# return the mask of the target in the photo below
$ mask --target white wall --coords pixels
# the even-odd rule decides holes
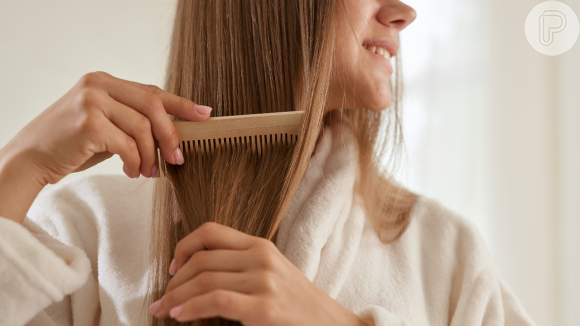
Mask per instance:
[[[496,257],[505,277],[522,299],[539,325],[577,325],[580,319],[579,306],[579,264],[580,208],[577,204],[580,180],[577,169],[580,146],[580,132],[573,126],[579,122],[580,99],[578,95],[580,75],[578,62],[580,47],[579,42],[568,52],[556,57],[547,57],[532,50],[522,32],[513,26],[523,26],[528,13],[539,1],[508,2],[499,0],[492,2],[491,9],[497,18],[491,28],[495,36],[490,44],[494,51],[492,57],[493,103],[491,107],[492,164],[493,190],[491,204],[496,234]],[[580,1],[566,1],[576,13],[580,13]]]
[[[491,49],[499,49],[492,52],[492,103],[490,110],[491,167],[490,172],[492,189],[490,205],[494,234],[495,257],[505,278],[519,296],[539,325],[556,325],[555,311],[558,300],[555,291],[556,262],[554,258],[554,247],[556,208],[555,198],[557,153],[555,113],[557,109],[554,99],[555,63],[558,58],[542,55],[529,46],[523,30],[526,17],[537,1],[506,2],[498,1],[490,3],[497,20],[491,27],[493,37],[490,43]]]
[[[580,164],[580,46],[578,42],[570,51],[561,56],[561,60],[557,64],[557,94],[559,101],[559,110],[555,112],[558,127],[556,133],[558,146],[557,150],[559,159],[556,168],[557,180],[556,191],[557,197],[556,202],[558,211],[557,232],[555,238],[555,245],[558,253],[556,258],[559,265],[557,272],[557,293],[560,298],[557,312],[561,314],[560,325],[577,325],[580,320]],[[576,14],[580,16],[580,0],[575,1],[566,3],[573,8]]]

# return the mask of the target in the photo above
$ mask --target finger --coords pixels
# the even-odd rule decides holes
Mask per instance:
[[[253,324],[259,317],[255,307],[259,304],[258,299],[250,295],[224,290],[216,290],[190,299],[182,305],[175,307],[170,310],[170,316],[176,320],[182,322],[215,317],[220,317],[231,320],[239,321],[244,324]]]
[[[193,121],[204,121],[208,119],[212,110],[209,106],[197,104],[189,100],[166,91],[154,85],[146,85],[130,81],[125,81],[133,86],[144,90],[158,96],[162,101],[167,112],[168,113],[186,120]]]
[[[150,121],[153,135],[158,141],[162,156],[165,160],[171,164],[183,164],[183,156],[178,147],[179,141],[175,128],[165,109],[161,100],[155,95],[124,83],[115,83],[114,87],[109,87],[108,92],[113,99],[130,107],[147,117]]]
[[[145,116],[150,120],[153,135],[158,141],[162,156],[168,163],[172,164],[183,163],[183,156],[178,147],[179,143],[178,137],[174,126],[166,111],[160,98],[155,95],[136,87],[132,86],[127,82],[102,72],[96,72],[85,75],[81,84],[85,87],[94,87],[104,90],[109,97],[139,112]]]
[[[206,222],[179,242],[176,248],[174,257],[176,265],[176,271],[180,269],[190,258],[194,254],[201,250],[212,249],[246,250],[252,246],[257,245],[260,238],[249,235],[229,227],[224,226],[220,224],[212,222]]]
[[[155,164],[155,146],[150,121],[147,117],[135,110],[105,95],[103,107],[104,114],[108,119],[120,129],[130,136],[135,139],[141,160],[140,169],[141,174],[147,177],[152,177],[152,169]]]
[[[151,122],[153,135],[158,141],[162,157],[170,164],[183,164],[183,155],[181,151],[178,147],[179,141],[175,128],[169,117],[161,99],[156,95],[137,87],[132,86],[129,82],[112,76],[102,72],[87,74],[83,81],[84,85],[89,87],[94,86],[104,90],[111,98],[139,112],[147,117]],[[193,106],[188,110],[195,110]]]
[[[135,140],[124,132],[122,131],[110,121],[103,116],[101,119],[105,121],[99,125],[101,125],[98,134],[101,139],[97,141],[102,145],[94,151],[97,153],[107,151],[114,154],[118,154],[124,163],[123,169],[126,175],[132,178],[138,177],[140,173],[139,168],[141,159],[140,158],[138,149]]]
[[[156,318],[168,318],[170,309],[183,304],[192,298],[220,289],[230,291],[247,294],[254,293],[259,287],[258,276],[250,273],[213,272],[212,272],[203,272],[196,277],[171,291],[168,291],[163,298],[161,306],[155,314]]]
[[[116,82],[133,87],[157,96],[162,102],[166,112],[183,119],[191,121],[206,121],[210,116],[211,108],[207,106],[197,104],[187,99],[168,92],[154,85],[147,85],[139,83],[118,78],[108,74],[103,73],[110,79]],[[115,89],[111,89],[116,95]],[[117,94],[121,96],[123,94]]]
[[[169,292],[194,278],[203,272],[219,271],[228,272],[239,272],[246,271],[248,265],[252,261],[246,251],[234,250],[202,250],[195,253],[171,279],[166,288],[166,292]]]

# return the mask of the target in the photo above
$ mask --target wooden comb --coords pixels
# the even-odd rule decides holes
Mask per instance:
[[[219,149],[250,149],[259,156],[269,147],[278,144],[294,144],[297,140],[301,125],[304,111],[292,111],[286,112],[244,115],[220,117],[214,117],[202,122],[196,122],[180,120],[173,121],[179,140],[179,146],[185,156],[194,153],[211,153]],[[158,167],[164,166],[158,149],[156,150]],[[159,175],[163,169],[159,169]]]

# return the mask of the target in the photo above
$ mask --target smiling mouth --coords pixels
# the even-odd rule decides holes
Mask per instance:
[[[364,48],[371,52],[378,54],[384,57],[387,61],[390,60],[391,56],[388,50],[384,48],[381,47],[364,45]]]

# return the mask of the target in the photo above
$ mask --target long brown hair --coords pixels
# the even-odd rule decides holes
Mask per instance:
[[[180,0],[177,6],[165,90],[213,108],[212,117],[299,110],[305,111],[304,121],[297,143],[272,146],[260,158],[245,149],[233,151],[216,151],[212,154],[193,153],[186,156],[183,166],[160,166],[165,176],[157,179],[153,199],[153,216],[151,236],[151,284],[147,301],[151,303],[162,297],[169,279],[168,270],[176,244],[206,221],[214,221],[256,236],[272,239],[308,163],[324,125],[324,115],[332,72],[334,29],[337,0],[249,0],[245,1],[221,0]],[[357,184],[367,212],[379,237],[385,242],[396,240],[408,226],[410,209],[416,196],[398,186],[381,170],[378,160],[388,145],[399,143],[400,131],[397,100],[400,90],[398,86],[393,89],[395,100],[390,109],[383,113],[364,110],[339,110],[343,123],[349,124],[357,138],[360,149],[360,173]],[[197,322],[193,325],[241,325],[237,322],[216,318]],[[152,319],[150,325],[178,325],[177,321]],[[386,124],[390,130],[380,130]],[[390,118],[392,123],[383,123]],[[382,131],[384,138],[378,139]]]

